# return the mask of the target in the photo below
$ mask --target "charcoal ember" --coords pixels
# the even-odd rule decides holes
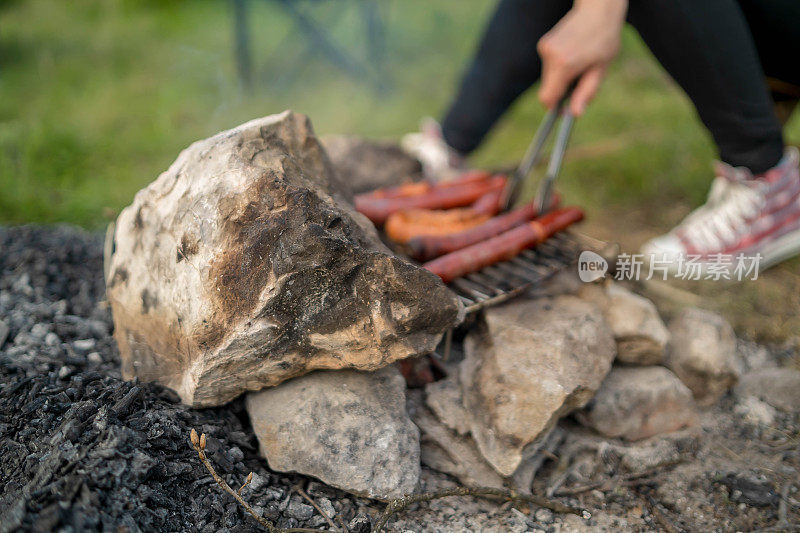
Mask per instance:
[[[305,116],[289,112],[258,119],[189,146],[160,178],[138,193],[132,205],[123,210],[116,223],[115,250],[109,269],[108,293],[125,377],[159,382],[177,391],[184,402],[197,407],[220,405],[249,390],[257,390],[318,369],[376,370],[397,360],[432,352],[443,334],[460,320],[464,307],[436,276],[392,254],[381,242],[373,225],[353,208],[350,190],[339,180]]]
[[[258,526],[227,493],[222,492],[198,459],[187,437],[191,428],[201,429],[235,468],[231,472],[214,463],[219,473],[237,489],[251,470],[256,481],[247,494],[249,501],[282,501],[302,479],[295,475],[274,475],[260,456],[241,400],[215,409],[195,410],[181,404],[175,394],[157,384],[123,382],[119,369],[119,356],[111,336],[111,313],[103,306],[102,237],[73,228],[0,227],[0,318],[9,328],[9,335],[0,351],[0,531],[95,531],[190,531],[253,530]],[[355,513],[355,504],[342,492],[327,486],[327,492],[347,519]],[[101,362],[90,364],[88,357],[68,347],[72,342],[93,339]],[[317,517],[302,521],[276,508],[263,510],[276,521],[290,521],[300,527],[313,527]],[[45,330],[56,333],[67,348],[48,345]]]
[[[730,496],[733,501],[751,506],[763,507],[764,506],[777,506],[780,497],[778,495],[772,482],[763,476],[759,476],[746,472],[741,472],[737,473],[729,473],[719,477],[718,482],[728,488],[730,492]]]
[[[368,533],[372,530],[372,525],[369,516],[362,512],[360,512],[352,519],[348,525],[348,529],[353,533]]]

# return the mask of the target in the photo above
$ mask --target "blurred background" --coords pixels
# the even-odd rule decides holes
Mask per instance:
[[[72,0],[0,0],[0,224],[68,222],[94,229],[102,227],[190,143],[250,119],[291,108],[309,115],[318,134],[352,134],[393,139],[418,128],[420,117],[443,114],[495,2],[484,0]],[[711,181],[712,145],[688,101],[656,63],[633,31],[625,30],[623,50],[593,105],[577,124],[559,185],[569,202],[586,206],[589,217],[584,231],[634,250],[645,238],[667,230],[704,199]],[[689,292],[713,295],[745,335],[785,342],[800,330],[800,263],[797,259],[772,270],[758,282],[706,289],[692,286]],[[503,166],[518,161],[544,113],[532,90],[518,101],[472,160],[473,166]],[[800,120],[796,114],[786,128],[789,142],[800,143]]]

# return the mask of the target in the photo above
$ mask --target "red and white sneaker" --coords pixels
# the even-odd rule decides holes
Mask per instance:
[[[447,179],[462,172],[464,168],[464,158],[457,152],[447,145],[443,137],[440,124],[432,118],[426,117],[421,122],[420,132],[407,134],[401,139],[401,146],[407,153],[419,160],[423,168],[423,172],[428,179],[436,181]]]
[[[689,259],[707,265],[720,261],[720,257],[759,257],[759,269],[764,269],[800,253],[800,178],[798,149],[788,148],[780,164],[755,178],[748,169],[732,167],[723,163],[716,163],[717,176],[712,185],[706,204],[695,210],[670,232],[649,241],[643,246],[642,252],[651,263],[658,262],[674,273],[679,273],[681,265]]]

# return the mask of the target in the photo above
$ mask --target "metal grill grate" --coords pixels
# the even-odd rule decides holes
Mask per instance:
[[[500,303],[527,291],[563,270],[575,266],[581,251],[588,249],[598,251],[608,246],[606,243],[567,231],[557,234],[532,249],[523,251],[513,259],[495,264],[480,271],[452,281],[449,286],[459,297],[469,313],[474,312],[482,308]]]

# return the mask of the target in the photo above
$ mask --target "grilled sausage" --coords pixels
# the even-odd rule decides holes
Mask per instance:
[[[446,283],[495,263],[512,258],[525,249],[532,247],[574,223],[583,219],[583,211],[576,207],[569,207],[547,213],[539,219],[525,223],[489,239],[450,253],[423,264],[422,266],[437,275]]]
[[[460,232],[479,225],[489,220],[489,215],[478,213],[469,207],[444,210],[412,209],[393,213],[388,217],[384,227],[385,233],[392,241],[403,244],[414,238],[425,237],[442,237],[455,232]]]
[[[367,199],[372,198],[394,198],[412,196],[420,196],[428,193],[435,187],[443,187],[460,186],[465,184],[483,182],[488,180],[492,177],[491,173],[481,170],[467,171],[454,179],[435,183],[425,181],[408,183],[393,187],[386,187],[356,196]]]
[[[502,190],[505,184],[505,178],[501,176],[494,176],[487,180],[479,180],[462,183],[437,184],[431,185],[427,193],[410,196],[378,197],[371,195],[360,195],[355,197],[355,205],[357,210],[366,216],[377,225],[384,224],[389,215],[396,212],[411,209],[446,209],[469,206],[488,193],[495,191]]]
[[[434,235],[426,234],[419,234],[408,240],[407,245],[411,256],[419,260],[424,261],[458,250],[500,234],[537,217],[538,209],[534,203],[530,203],[507,213],[487,220],[481,223],[454,233]],[[559,202],[558,196],[553,194],[550,209],[555,208]]]
[[[480,214],[484,214],[489,216],[493,216],[501,210],[501,201],[503,197],[504,188],[500,188],[489,192],[480,198],[473,204],[470,207],[473,211]]]

